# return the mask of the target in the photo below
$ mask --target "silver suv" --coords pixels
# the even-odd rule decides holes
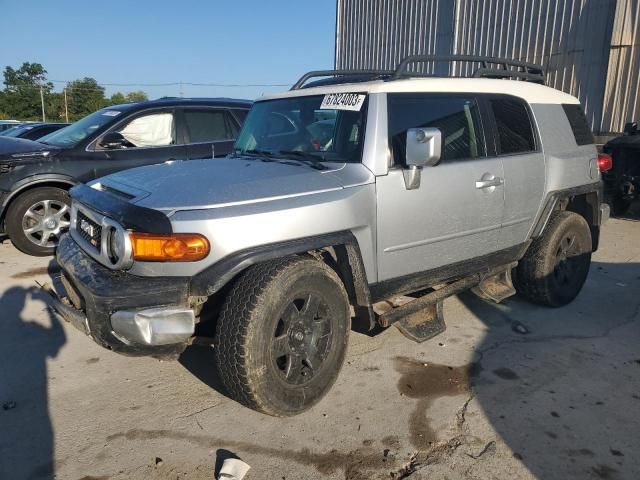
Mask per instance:
[[[100,344],[121,354],[177,357],[189,343],[204,338],[214,345],[220,375],[231,396],[249,407],[273,415],[294,415],[314,405],[334,383],[343,362],[350,328],[372,331],[395,324],[408,338],[421,342],[445,330],[441,304],[447,297],[468,289],[496,303],[518,292],[537,303],[557,308],[573,301],[583,286],[609,207],[602,203],[598,157],[585,116],[576,98],[542,85],[543,71],[535,65],[489,58],[456,56],[443,59],[480,65],[472,78],[434,78],[408,72],[410,64],[444,58],[409,57],[394,72],[328,71],[308,73],[288,92],[262,98],[253,105],[231,155],[221,159],[170,162],[117,173],[72,189],[72,227],[56,251],[65,291],[54,304],[59,313]],[[372,305],[398,295],[414,296],[414,300],[378,315]]]

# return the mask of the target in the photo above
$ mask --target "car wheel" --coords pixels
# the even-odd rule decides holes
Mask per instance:
[[[564,306],[572,301],[579,293],[586,279],[590,267],[592,250],[592,241],[589,226],[584,218],[576,213],[564,211],[553,214],[541,236],[533,241],[524,257],[517,266],[517,290],[533,302],[554,307]]]
[[[307,410],[321,399],[334,383],[344,360],[350,327],[350,309],[346,292],[338,275],[324,263],[309,257],[290,257],[250,267],[235,283],[222,308],[216,328],[216,354],[217,366],[221,379],[233,398],[248,407],[275,416],[291,416]]]
[[[30,190],[20,195],[11,203],[6,215],[6,231],[12,242],[18,249],[27,254],[37,256],[47,256],[53,254],[61,236],[68,228],[70,224],[70,198],[67,192],[61,189],[53,187],[44,187]]]

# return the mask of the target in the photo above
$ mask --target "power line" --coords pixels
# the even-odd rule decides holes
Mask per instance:
[[[217,87],[287,87],[291,85],[288,83],[258,84],[236,83],[207,83],[185,82],[169,82],[167,83],[100,83],[99,85],[104,86],[127,87],[155,87],[178,86],[183,85],[194,86]],[[70,83],[73,81],[57,80],[47,80],[54,83]]]

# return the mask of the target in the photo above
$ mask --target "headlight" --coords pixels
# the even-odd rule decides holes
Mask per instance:
[[[126,243],[126,238],[127,234],[124,230],[111,227],[109,230],[109,234],[107,246],[107,254],[113,265],[118,264],[125,256],[127,252]]]

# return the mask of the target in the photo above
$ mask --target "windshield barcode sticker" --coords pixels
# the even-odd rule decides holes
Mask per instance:
[[[354,93],[336,93],[334,94],[327,94],[325,95],[321,104],[320,109],[348,110],[351,111],[360,111],[365,99],[366,95]]]

